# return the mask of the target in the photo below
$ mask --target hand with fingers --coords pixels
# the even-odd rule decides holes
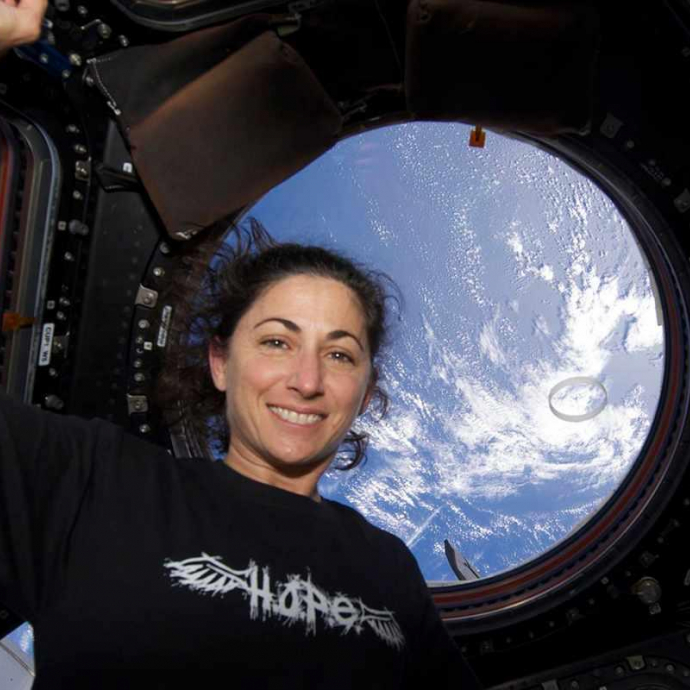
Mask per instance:
[[[48,0],[0,0],[0,55],[9,49],[20,45],[37,41],[40,37],[43,18],[48,4]]]

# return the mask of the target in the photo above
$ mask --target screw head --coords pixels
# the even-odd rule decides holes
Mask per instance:
[[[86,73],[84,77],[84,82],[88,87],[92,87],[95,85],[95,81],[92,75],[88,73]]]
[[[120,44],[123,48],[125,48],[129,46],[129,40],[126,36],[122,35],[118,36],[118,40]]]
[[[71,71],[66,69],[61,72],[61,75],[64,80],[68,79],[71,75]]]
[[[146,378],[144,374],[140,372],[136,372],[134,376],[133,379],[134,377],[135,382],[140,383],[145,382]]]
[[[145,434],[150,432],[151,431],[151,427],[147,424],[143,424],[139,426],[139,429],[140,433]]]
[[[79,5],[77,8],[77,13],[82,17],[83,17],[87,16],[88,12],[88,8],[87,7],[83,5]]]
[[[149,328],[150,324],[148,320],[143,319],[138,321],[138,326],[140,329],[144,329]]]
[[[164,269],[160,267],[156,267],[155,269],[154,267],[153,273],[155,277],[161,277],[165,275],[165,273]]]
[[[97,30],[100,37],[106,39],[110,37],[112,33],[111,28],[106,24],[101,22],[98,26]]]
[[[49,56],[47,54],[43,53],[41,53],[39,57],[40,62],[43,64],[48,64],[49,60]]]
[[[68,59],[71,65],[78,67],[82,65],[82,59],[80,55],[76,53],[70,53],[68,57]]]

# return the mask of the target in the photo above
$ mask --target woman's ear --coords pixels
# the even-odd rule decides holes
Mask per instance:
[[[223,345],[217,335],[213,336],[209,344],[208,356],[209,360],[209,366],[211,374],[215,387],[220,391],[225,391],[227,386],[226,377],[227,355],[227,349]]]

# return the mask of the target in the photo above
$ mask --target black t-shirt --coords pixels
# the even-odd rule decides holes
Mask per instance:
[[[17,403],[0,392],[0,601],[34,625],[36,674],[34,689],[131,687],[186,688],[224,679],[231,688],[389,688],[424,687],[473,689],[476,682],[438,616],[415,559],[400,539],[369,524],[358,512],[335,502],[313,500],[245,478],[223,463],[189,458],[179,459],[105,421],[58,415]]]

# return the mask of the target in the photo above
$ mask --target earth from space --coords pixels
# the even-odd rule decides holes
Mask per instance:
[[[388,274],[398,285],[405,301],[391,317],[391,341],[378,364],[392,405],[385,419],[366,413],[357,427],[371,435],[367,462],[352,471],[328,470],[319,486],[323,496],[351,505],[373,523],[401,537],[415,555],[427,580],[437,585],[458,584],[443,547],[447,539],[483,579],[522,565],[555,546],[600,510],[634,464],[650,430],[660,397],[664,368],[664,328],[653,278],[630,227],[612,202],[592,181],[554,156],[530,144],[489,132],[484,148],[469,147],[470,127],[461,124],[416,122],[377,129],[345,140],[269,193],[249,210],[276,239],[313,243],[333,248]],[[33,651],[31,628],[25,624],[3,641],[27,658]]]

